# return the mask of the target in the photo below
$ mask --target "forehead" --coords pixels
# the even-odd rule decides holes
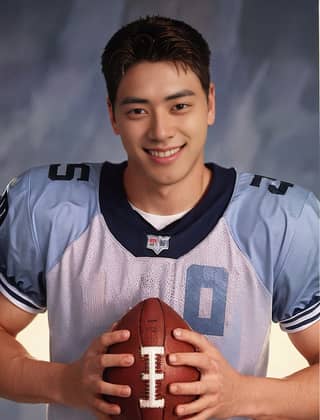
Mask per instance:
[[[121,80],[118,88],[116,102],[120,101],[127,96],[134,96],[153,101],[162,100],[178,91],[185,90],[191,90],[196,95],[204,94],[200,81],[196,74],[190,68],[184,68],[180,63],[166,62],[141,62],[130,67]]]

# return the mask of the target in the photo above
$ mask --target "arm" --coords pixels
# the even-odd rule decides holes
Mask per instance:
[[[105,367],[114,366],[128,366],[132,364],[132,357],[128,355],[105,355],[106,347],[114,343],[124,341],[128,338],[128,333],[123,331],[107,332],[93,342],[81,359],[69,365],[35,360],[16,339],[16,335],[32,321],[35,315],[22,310],[11,303],[0,293],[0,386],[0,396],[9,399],[19,402],[42,403],[57,403],[90,410],[98,416],[102,414],[114,414],[119,413],[119,406],[112,404],[108,404],[102,399],[100,394],[106,394],[126,396],[130,395],[130,388],[126,386],[118,386],[107,383],[102,380],[102,373]]]
[[[47,363],[43,362],[35,362],[25,349],[15,338],[19,332],[32,322],[35,315],[22,310],[12,304],[0,293],[0,369],[3,374],[0,377],[0,396],[22,402],[51,402],[55,400],[53,389],[54,385],[50,380],[46,385],[40,380],[38,368],[42,363],[44,367]],[[29,371],[28,366],[35,365],[35,370]],[[25,370],[24,381],[19,373]],[[23,392],[24,389],[28,389],[28,391]]]
[[[189,384],[171,384],[170,391],[176,394],[184,394],[199,395],[200,397],[192,403],[177,407],[177,413],[181,415],[191,415],[190,420],[204,420],[212,417],[224,419],[234,416],[246,416],[251,418],[267,420],[317,420],[319,415],[319,372],[317,363],[319,355],[318,333],[319,324],[315,324],[306,330],[296,333],[290,337],[296,347],[309,362],[311,366],[282,379],[262,378],[241,375],[231,367],[214,346],[211,345],[205,337],[193,331],[181,330],[181,335],[175,337],[193,344],[199,351],[195,353],[176,354],[170,356],[170,363],[179,365],[183,364],[197,367],[201,372],[201,381]]]
[[[306,329],[289,335],[290,339],[299,352],[305,357],[310,366],[294,373],[282,379],[263,379],[259,382],[261,386],[267,385],[264,389],[261,389],[260,404],[257,400],[259,406],[264,407],[263,412],[269,416],[258,417],[264,420],[272,420],[283,419],[287,420],[302,419],[318,420],[319,416],[319,322]],[[268,398],[271,402],[268,409]]]

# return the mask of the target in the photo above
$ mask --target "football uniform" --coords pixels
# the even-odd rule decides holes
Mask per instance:
[[[213,179],[200,202],[184,216],[160,230],[153,227],[128,203],[123,185],[123,174],[127,163],[115,164],[106,162],[102,164],[82,164],[54,165],[32,169],[12,181],[2,196],[0,204],[0,290],[16,306],[33,313],[47,311],[50,331],[50,357],[53,362],[69,363],[79,358],[95,337],[108,330],[113,323],[138,302],[152,296],[160,297],[183,317],[193,329],[207,336],[235,369],[246,375],[265,376],[268,358],[268,346],[271,320],[279,322],[282,329],[290,333],[309,327],[319,319],[319,205],[313,194],[295,185],[265,177],[223,168],[214,164],[207,165],[214,174]],[[87,412],[53,404],[49,408],[49,419],[87,420],[93,417]]]

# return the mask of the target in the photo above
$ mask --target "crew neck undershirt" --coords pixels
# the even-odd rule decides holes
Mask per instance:
[[[159,215],[148,213],[136,207],[131,203],[129,202],[130,206],[151,225],[158,230],[160,230],[164,228],[177,220],[181,218],[187,213],[188,213],[190,209],[184,211],[176,214],[170,215]]]

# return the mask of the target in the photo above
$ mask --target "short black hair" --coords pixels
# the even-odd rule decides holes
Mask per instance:
[[[190,69],[196,74],[200,81],[203,89],[208,97],[210,82],[210,50],[208,44],[199,32],[185,22],[165,17],[157,16],[146,16],[130,23],[124,26],[114,34],[107,44],[102,55],[102,69],[106,82],[109,97],[112,107],[114,107],[117,92],[121,79],[129,68],[135,64],[144,61],[154,62],[163,61],[173,62],[177,65],[181,65],[185,70]]]

